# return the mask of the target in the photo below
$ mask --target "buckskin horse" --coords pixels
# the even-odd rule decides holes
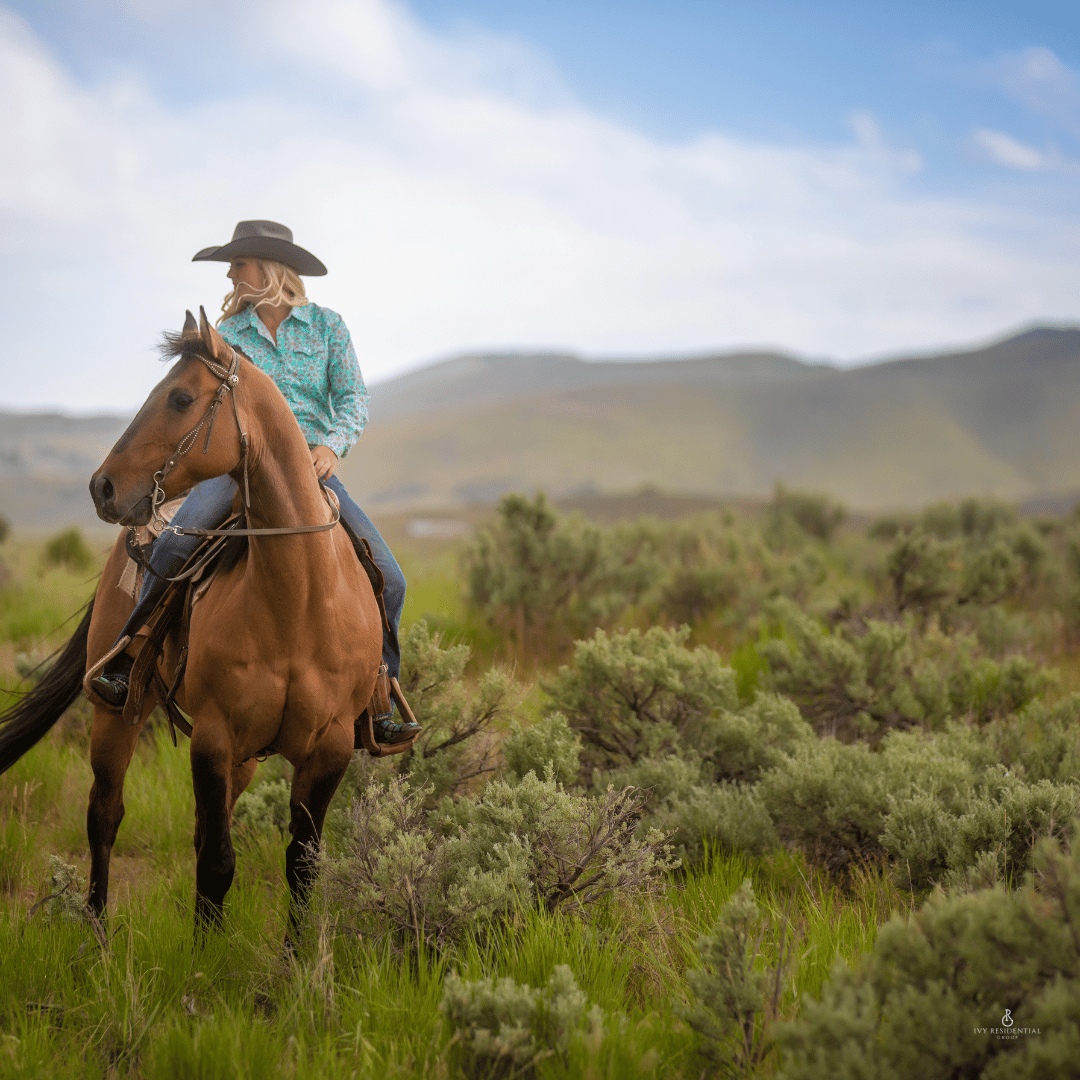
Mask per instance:
[[[354,722],[370,700],[381,660],[382,626],[372,584],[318,482],[303,435],[275,382],[224,342],[202,311],[198,325],[189,311],[183,333],[166,337],[176,362],[154,390],[89,483],[99,517],[124,526],[146,525],[161,504],[207,478],[230,473],[247,505],[247,548],[235,564],[214,576],[190,615],[186,661],[175,701],[192,720],[190,754],[196,813],[196,926],[219,925],[236,863],[229,829],[236,800],[254,775],[257,755],[273,751],[293,765],[286,875],[291,896],[290,935],[295,929],[315,876],[311,853],[318,846],[328,805],[354,753]],[[84,673],[109,652],[134,603],[117,585],[128,557],[121,532],[80,627],[37,685],[0,719],[0,772],[6,769],[41,738],[82,691]],[[162,695],[160,679],[133,717],[95,700],[90,751],[93,778],[86,821],[91,856],[88,905],[97,916],[106,910],[111,852],[124,813],[123,782],[141,730]],[[179,642],[168,639],[160,667],[167,677],[180,665]],[[203,452],[187,453],[198,440]],[[231,395],[232,408],[217,408]]]

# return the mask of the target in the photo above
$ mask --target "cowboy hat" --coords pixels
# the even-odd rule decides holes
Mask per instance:
[[[303,276],[322,276],[328,274],[325,265],[308,251],[294,244],[292,231],[286,226],[267,220],[240,221],[235,228],[231,242],[225,245],[207,247],[196,253],[192,261],[208,261],[229,262],[236,258],[246,257],[272,260],[282,263]]]

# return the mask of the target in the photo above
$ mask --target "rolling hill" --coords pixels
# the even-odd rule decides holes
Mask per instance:
[[[483,354],[454,357],[373,387],[368,430],[339,468],[345,484],[371,513],[488,503],[507,491],[544,489],[554,496],[599,492],[627,492],[646,485],[670,492],[746,497],[765,496],[777,482],[827,492],[859,510],[885,509],[978,492],[1021,501],[1067,500],[1080,489],[1080,464],[1073,444],[1080,425],[1080,328],[1038,328],[980,348],[842,368],[763,351],[653,360],[588,360],[566,354]],[[85,490],[88,477],[126,425],[126,418],[0,414],[0,512],[16,523],[40,528],[96,521]]]

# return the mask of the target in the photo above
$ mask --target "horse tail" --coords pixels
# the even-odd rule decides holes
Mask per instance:
[[[87,607],[83,618],[71,639],[55,655],[56,659],[35,687],[23,695],[14,706],[0,714],[0,773],[5,772],[34,746],[53,726],[80,695],[86,668],[88,635],[93,609],[93,598]]]

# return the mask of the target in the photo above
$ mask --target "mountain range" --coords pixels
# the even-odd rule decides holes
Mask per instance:
[[[827,493],[860,511],[899,508],[974,493],[1021,501],[1066,501],[1080,490],[1080,462],[1074,444],[1080,420],[1080,328],[1034,328],[981,347],[840,368],[776,352],[748,351],[644,360],[594,360],[563,353],[469,354],[438,362],[372,387],[368,429],[339,467],[343,482],[369,512],[445,509],[493,501],[508,491],[545,490],[554,497],[653,488],[667,492],[752,498],[767,495],[777,483]],[[127,424],[127,417],[0,413],[0,512],[17,524],[39,528],[95,521],[86,491],[87,479]]]

